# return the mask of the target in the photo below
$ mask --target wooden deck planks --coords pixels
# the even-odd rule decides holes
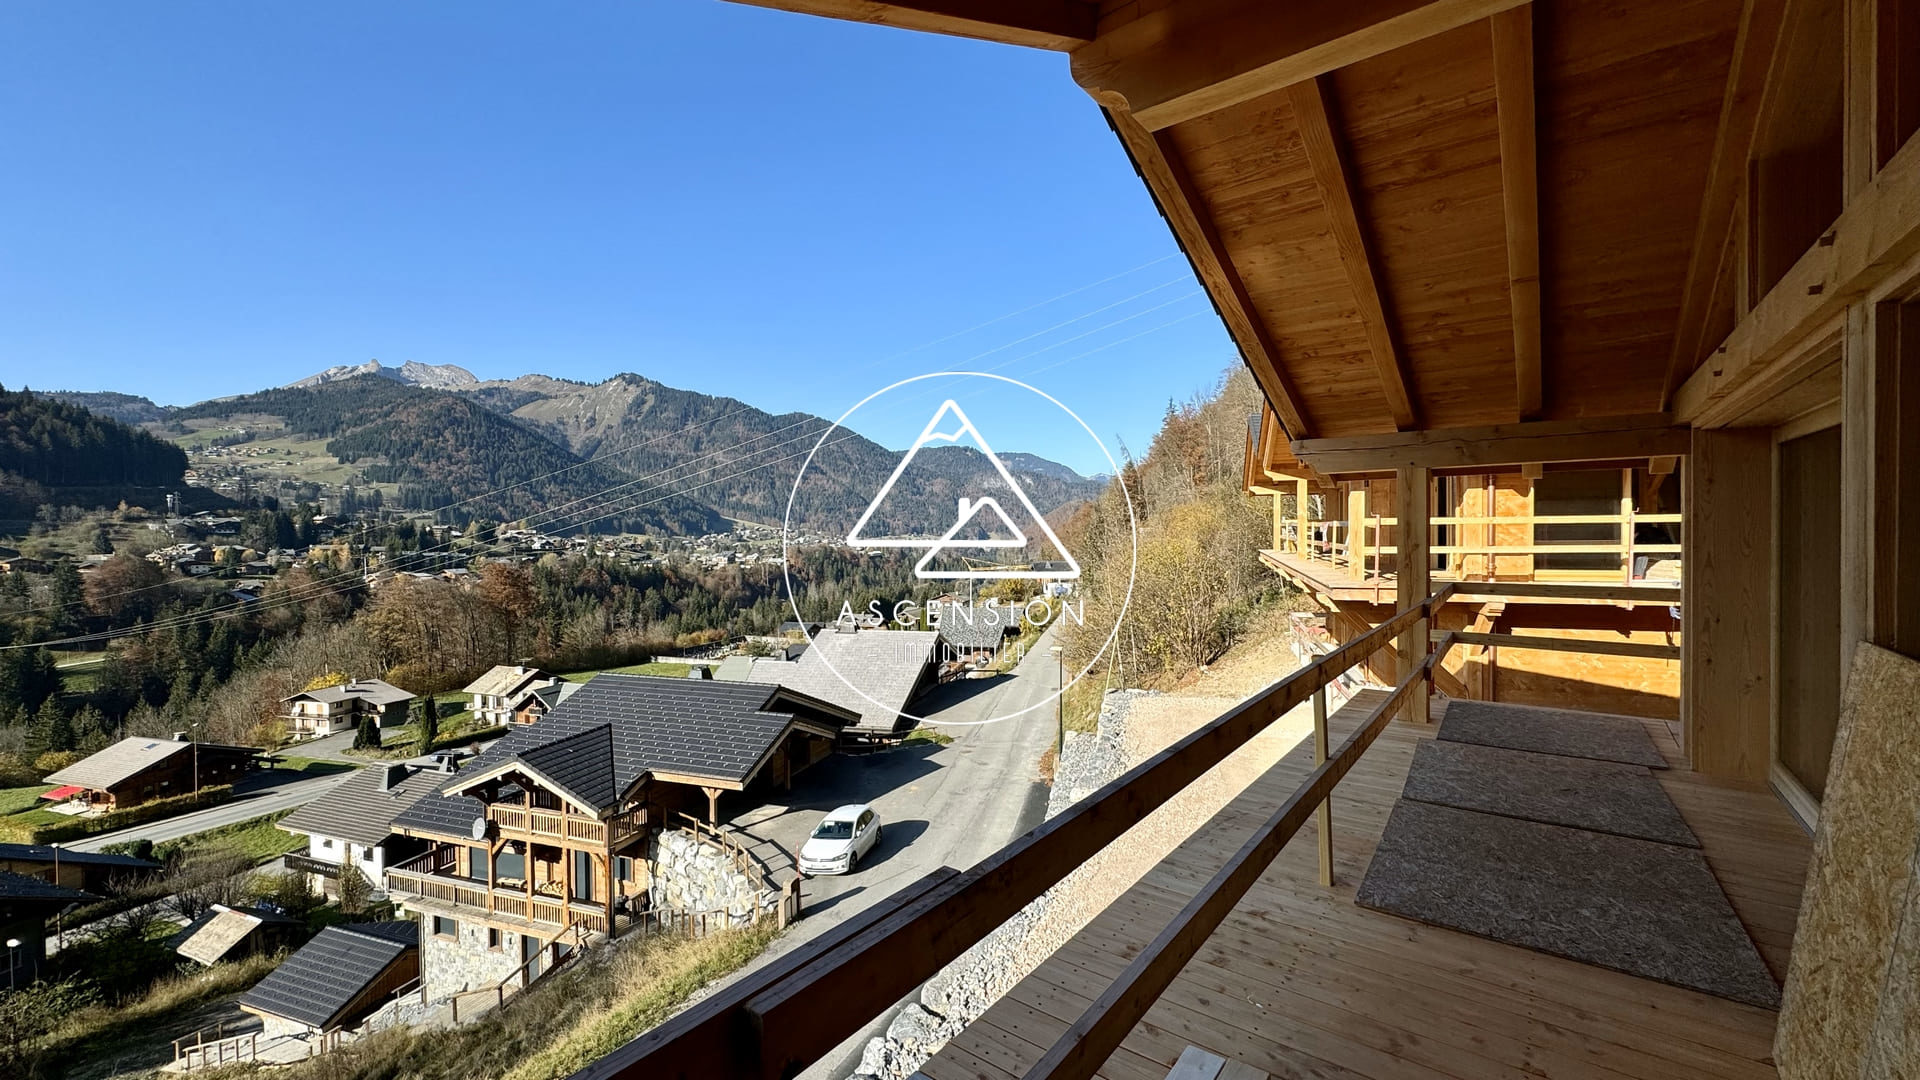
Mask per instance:
[[[1382,736],[1334,795],[1335,886],[1319,887],[1313,840],[1297,836],[1099,1074],[1112,1080],[1162,1078],[1187,1046],[1196,1046],[1279,1076],[1474,1080],[1541,1075],[1616,1080],[1773,1078],[1770,1056],[1775,1013],[1360,908],[1351,902],[1417,747],[1434,729],[1395,723]],[[1311,769],[1311,746],[1303,742],[942,1051],[925,1071],[930,1080],[1018,1078]],[[1810,842],[1783,807],[1766,792],[1700,777],[1677,766],[1660,779],[1703,844],[1710,863],[1774,973],[1784,974]],[[1377,697],[1368,691],[1330,720],[1335,739],[1352,730]],[[1648,721],[1657,746],[1678,766],[1684,761],[1666,725]]]

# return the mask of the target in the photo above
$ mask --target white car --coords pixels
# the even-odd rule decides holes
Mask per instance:
[[[870,853],[879,841],[883,829],[877,814],[870,805],[858,804],[840,807],[828,813],[812,832],[799,853],[799,867],[806,875],[825,875],[850,873],[857,867],[861,857]]]

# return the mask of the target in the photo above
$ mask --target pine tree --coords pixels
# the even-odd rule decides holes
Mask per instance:
[[[427,694],[420,697],[417,724],[417,748],[421,755],[432,751],[438,733],[438,710],[432,694]]]
[[[381,745],[381,737],[378,713],[363,715],[357,726],[355,739],[353,745],[353,749],[379,749]]]

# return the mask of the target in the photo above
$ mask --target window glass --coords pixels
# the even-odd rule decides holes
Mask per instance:
[[[525,855],[503,848],[495,858],[495,867],[496,879],[518,879],[523,881],[526,876]]]
[[[1621,513],[1622,473],[1619,469],[1549,472],[1534,481],[1534,517],[1577,516],[1617,516]],[[1620,545],[1622,527],[1616,523],[1535,523],[1534,542],[1538,547]],[[1535,554],[1535,566],[1537,570],[1618,571],[1622,563],[1620,553],[1554,553],[1549,551]]]

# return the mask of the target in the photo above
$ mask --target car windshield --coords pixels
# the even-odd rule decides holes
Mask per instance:
[[[828,819],[821,822],[811,834],[813,838],[835,840],[852,838],[853,832],[853,821],[847,820]]]

